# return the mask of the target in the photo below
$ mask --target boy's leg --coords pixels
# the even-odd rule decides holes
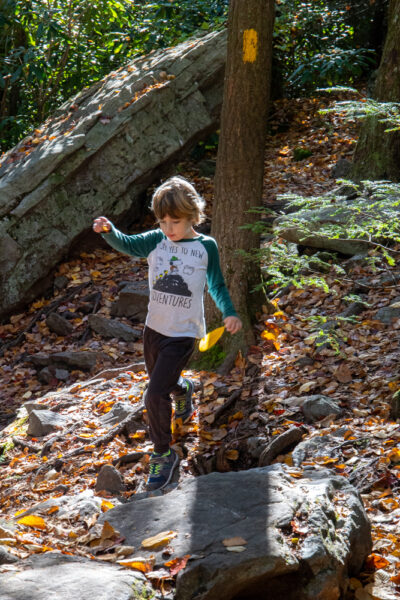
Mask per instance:
[[[145,359],[150,379],[145,398],[145,402],[148,415],[150,437],[154,444],[154,451],[158,454],[162,454],[168,451],[171,439],[171,392],[181,388],[178,384],[182,370],[186,365],[193,351],[195,339],[186,337],[167,337],[146,327],[144,335]]]

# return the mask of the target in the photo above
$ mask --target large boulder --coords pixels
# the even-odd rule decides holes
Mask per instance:
[[[41,292],[45,283],[49,285],[53,268],[77,240],[87,240],[93,218],[101,214],[123,224],[137,220],[144,210],[146,189],[170,171],[172,165],[198,141],[217,127],[222,100],[223,76],[226,53],[226,33],[222,31],[209,34],[135,60],[107,76],[66,103],[34,133],[2,157],[0,168],[0,316],[4,316]]]
[[[326,470],[297,471],[277,464],[272,466],[239,472],[215,473],[187,481],[167,495],[140,499],[110,510],[99,518],[100,523],[107,521],[125,537],[124,543],[137,549],[140,556],[155,555],[156,568],[162,567],[166,561],[189,556],[189,562],[177,577],[176,600],[232,600],[236,598],[284,598],[288,600],[337,600],[344,597],[348,577],[357,574],[371,549],[370,526],[358,493],[343,477],[333,476]],[[165,531],[175,532],[176,537],[169,542],[168,559],[163,556],[164,546],[148,549],[141,547],[142,541]]]
[[[37,556],[33,556],[17,565],[11,573],[2,573],[0,579],[0,600],[42,600],[46,599],[57,600],[119,600],[135,600],[139,598],[148,598],[152,596],[150,587],[141,573],[122,569],[106,563],[85,558],[65,555],[60,552],[50,552]]]

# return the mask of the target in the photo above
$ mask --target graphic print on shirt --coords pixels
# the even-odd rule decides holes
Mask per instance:
[[[162,292],[182,296],[191,297],[192,293],[187,284],[180,273],[180,271],[189,275],[193,273],[194,269],[187,265],[183,266],[183,261],[174,255],[169,260],[169,268],[163,271],[162,272],[163,262],[162,257],[158,257],[157,265],[160,272],[156,280],[153,284],[153,289]]]

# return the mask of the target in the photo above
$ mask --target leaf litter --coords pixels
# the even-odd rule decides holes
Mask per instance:
[[[333,442],[311,456],[305,456],[302,464],[331,469],[335,474],[345,477],[359,490],[372,525],[374,547],[359,577],[350,579],[348,599],[395,598],[399,593],[400,538],[397,534],[400,523],[400,431],[397,423],[390,418],[391,398],[400,388],[398,372],[400,319],[387,326],[374,318],[377,310],[397,298],[396,286],[376,286],[380,270],[357,264],[341,282],[334,273],[325,275],[330,292],[315,288],[291,289],[278,301],[273,316],[261,308],[255,330],[257,339],[246,357],[239,356],[232,371],[225,378],[206,371],[187,371],[196,384],[196,417],[188,424],[177,423],[174,432],[174,445],[181,458],[181,480],[214,471],[242,470],[258,465],[248,450],[248,437],[260,436],[267,442],[304,422],[302,395],[323,394],[338,404],[343,412],[309,424],[305,440],[331,435]],[[186,566],[190,556],[172,558],[158,568],[152,555],[135,555],[135,549],[124,546],[118,533],[108,526],[96,531],[97,516],[115,506],[112,495],[95,491],[102,500],[98,513],[87,519],[75,512],[63,517],[57,499],[95,488],[97,475],[102,465],[115,464],[124,478],[126,499],[137,493],[147,471],[151,446],[146,435],[146,425],[142,414],[134,430],[105,438],[109,429],[99,420],[120,401],[140,405],[146,380],[145,371],[128,368],[144,360],[142,343],[104,339],[88,329],[88,292],[100,295],[96,313],[108,318],[122,281],[144,281],[148,275],[144,261],[131,259],[110,250],[97,249],[60,264],[56,275],[65,279],[67,287],[32,303],[26,312],[10,316],[9,322],[0,326],[2,385],[0,420],[4,428],[0,440],[2,451],[0,474],[2,524],[0,530],[0,541],[18,558],[57,549],[65,553],[100,558],[145,573],[153,584],[166,591],[177,573]],[[337,186],[330,172],[339,158],[351,158],[356,138],[354,128],[335,114],[321,119],[318,110],[327,106],[332,99],[316,98],[275,101],[266,149],[264,200],[272,206],[280,193],[290,192],[317,196]],[[54,377],[40,382],[37,371],[25,358],[37,354],[69,351],[97,351],[97,362],[90,375],[98,387],[78,368],[69,372],[67,382]],[[328,346],[318,346],[310,316],[323,313],[330,320],[347,306],[344,300],[361,279],[366,283],[368,308],[353,321],[342,321],[336,331],[340,344],[340,353]],[[41,403],[71,419],[69,430],[32,440],[27,434],[26,417],[14,418],[19,407],[28,400]],[[189,160],[181,164],[181,170],[193,181],[207,201],[207,214],[210,221],[213,187],[212,178],[201,175],[197,165]],[[65,337],[51,332],[46,322],[46,311],[56,301],[58,314],[68,318],[73,328]],[[161,532],[154,540],[144,540],[150,552],[159,543],[167,552],[177,532]],[[301,477],[302,469],[294,467],[291,451],[273,458],[290,466],[292,477]],[[292,545],[299,544],[307,532],[301,522],[292,522]],[[221,540],[227,550],[245,551],[246,539]],[[293,150],[305,145],[313,154],[303,161],[293,161]],[[45,513],[21,516],[25,511],[51,499]],[[384,266],[385,272],[397,273],[396,266]],[[130,319],[119,319],[130,326]]]

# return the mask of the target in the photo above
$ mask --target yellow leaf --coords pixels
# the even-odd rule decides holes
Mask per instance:
[[[105,512],[110,509],[114,508],[114,506],[112,503],[105,500],[103,500],[101,504],[101,509],[104,513]]]
[[[225,453],[225,457],[230,460],[237,460],[239,456],[239,452],[233,448]]]
[[[35,515],[28,515],[18,520],[18,524],[22,524],[36,529],[42,529],[40,530],[46,529],[46,524],[43,518],[40,517]]]
[[[222,335],[226,327],[222,326],[222,327],[217,328],[210,332],[204,337],[200,340],[199,345],[199,350],[202,352],[206,351],[214,345],[219,339]]]
[[[171,531],[163,531],[156,535],[148,538],[144,539],[141,544],[143,548],[148,549],[153,549],[168,544],[171,540],[177,536],[177,532]]]
[[[235,420],[242,420],[244,416],[242,412],[240,410],[233,415],[230,416],[228,420],[231,422]]]
[[[274,340],[276,340],[278,336],[273,332],[271,331],[265,330],[261,333],[261,337],[266,340],[276,341]]]

